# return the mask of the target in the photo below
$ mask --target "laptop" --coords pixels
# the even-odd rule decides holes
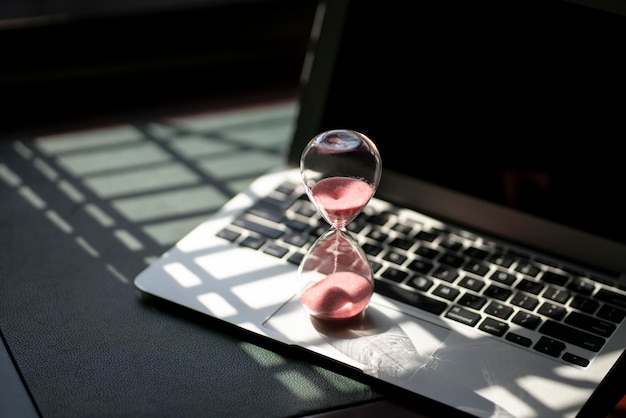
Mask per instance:
[[[409,9],[403,2],[320,2],[302,75],[298,117],[286,163],[263,175],[134,278],[136,287],[146,294],[167,301],[311,355],[334,369],[441,406],[441,417],[452,412],[475,417],[604,417],[625,393],[623,352],[626,346],[626,227],[622,195],[623,161],[615,144],[623,135],[622,119],[612,97],[626,97],[625,66],[619,55],[626,30],[624,11],[593,8],[580,2],[548,1],[462,1],[421,3]],[[298,296],[298,268],[317,239],[329,228],[305,195],[299,165],[303,149],[315,135],[335,129],[350,129],[368,136],[379,149],[384,169],[375,195],[346,229],[366,255],[373,272],[374,293],[363,313],[349,321],[326,321],[310,316]]]

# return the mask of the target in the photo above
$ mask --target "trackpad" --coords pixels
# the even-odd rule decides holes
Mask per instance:
[[[281,340],[313,350],[336,360],[345,362],[362,370],[367,374],[381,378],[410,379],[418,370],[422,368],[448,335],[449,330],[443,327],[373,303],[360,316],[344,321],[322,321],[310,316],[304,309],[297,297],[293,297],[267,320],[263,325],[279,335]]]

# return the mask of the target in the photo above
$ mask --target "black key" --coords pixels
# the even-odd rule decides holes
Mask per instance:
[[[604,305],[597,314],[598,317],[617,323],[619,323],[623,320],[626,315],[626,311],[609,305]]]
[[[489,278],[492,280],[500,282],[504,284],[511,285],[515,282],[516,278],[516,276],[510,273],[499,270],[497,270],[493,272],[493,273]]]
[[[464,262],[464,258],[458,256],[450,253],[444,253],[439,259],[438,261],[451,267],[457,268],[461,266]]]
[[[569,326],[551,320],[547,320],[539,329],[539,332],[548,336],[567,342],[594,352],[598,352],[605,343],[605,339]]]
[[[577,292],[588,296],[592,294],[595,289],[595,285],[591,282],[583,278],[576,278],[570,282],[567,286],[568,290],[569,289]]]
[[[398,265],[402,265],[407,259],[407,256],[401,254],[396,252],[390,251],[383,257],[383,259],[390,262]]]
[[[500,266],[507,268],[511,266],[515,260],[515,258],[509,255],[505,254],[493,254],[487,259],[491,262]]]
[[[433,268],[433,264],[427,261],[418,259],[414,259],[408,266],[408,268],[414,271],[422,274],[426,274]]]
[[[266,253],[274,256],[280,258],[284,257],[287,253],[289,249],[280,246],[276,244],[272,244],[265,248],[264,251]]]
[[[280,237],[284,232],[279,229],[264,225],[258,223],[244,217],[241,217],[234,220],[233,224],[243,228],[260,234],[269,238],[275,239]]]
[[[303,231],[307,229],[309,225],[306,223],[299,220],[291,219],[287,219],[284,223],[287,227],[293,230],[298,231]]]
[[[597,310],[600,305],[601,304],[597,301],[581,295],[575,295],[570,304],[571,307],[575,308],[587,313],[591,314]]]
[[[509,329],[509,325],[503,322],[496,320],[492,318],[485,318],[485,320],[477,327],[481,330],[496,336],[501,337]]]
[[[426,291],[431,288],[434,283],[433,281],[429,279],[422,276],[415,276],[406,282],[407,285],[417,289],[425,292]]]
[[[565,323],[582,329],[604,337],[609,337],[615,331],[616,327],[614,323],[606,321],[590,316],[576,312],[571,312],[564,321]]]
[[[432,274],[432,276],[451,283],[452,282],[458,277],[458,273],[457,273],[456,269],[450,268],[443,266],[439,266]]]
[[[240,236],[240,235],[242,235],[237,232],[228,229],[224,229],[217,234],[220,237],[232,242],[236,241]]]
[[[377,242],[383,242],[388,239],[388,235],[377,229],[372,229],[367,235],[367,237],[372,239]]]
[[[537,351],[549,355],[553,357],[559,357],[561,353],[567,346],[562,342],[551,338],[545,337],[541,337],[539,341],[535,345],[533,348]]]
[[[299,266],[301,264],[303,257],[304,259],[304,254],[300,253],[294,253],[286,260],[291,263]]]
[[[487,251],[473,247],[468,247],[462,252],[467,256],[481,260],[485,259],[489,253]]]
[[[420,231],[416,236],[418,239],[430,242],[432,242],[437,238],[437,234],[425,231]]]
[[[588,366],[590,362],[588,359],[578,356],[568,352],[567,352],[563,354],[562,359],[570,363],[584,367]]]
[[[516,289],[523,290],[523,291],[537,295],[543,290],[544,286],[543,284],[526,279],[522,279],[516,286]]]
[[[526,337],[520,335],[513,332],[509,332],[506,336],[505,339],[511,342],[521,345],[525,347],[530,347],[532,343],[532,340]]]
[[[448,286],[443,285],[439,285],[433,292],[434,295],[438,296],[451,301],[455,299],[460,293],[457,289],[452,288]]]
[[[256,236],[248,236],[239,244],[242,246],[247,247],[255,249],[259,249],[266,241],[266,239],[262,237]]]
[[[362,245],[362,248],[366,254],[373,256],[375,256],[379,254],[383,249],[382,245],[366,243]]]
[[[381,280],[375,280],[375,291],[380,294],[418,308],[434,314],[439,315],[444,312],[448,305],[447,303],[431,298],[420,293],[403,288],[395,284],[388,283]]]
[[[549,271],[545,271],[541,277],[540,279],[543,281],[561,286],[564,286],[568,279],[568,276]]]
[[[554,301],[559,303],[564,304],[570,299],[571,293],[565,290],[557,288],[551,286],[544,292],[543,297]]]
[[[564,307],[553,303],[546,302],[541,305],[537,311],[538,313],[556,320],[562,319],[566,315],[566,311]]]
[[[534,330],[538,327],[541,322],[541,318],[535,315],[525,312],[520,311],[512,318],[512,322],[522,326],[528,329]]]
[[[520,261],[517,265],[514,270],[529,276],[534,277],[538,275],[538,274],[541,270],[533,263],[529,261]]]
[[[512,314],[513,310],[512,308],[506,305],[501,304],[497,302],[492,302],[485,308],[484,312],[502,319],[506,319]]]
[[[283,220],[285,214],[284,210],[279,209],[272,205],[257,204],[248,210],[248,213],[279,223]]]
[[[440,253],[436,250],[425,246],[420,246],[415,252],[419,255],[432,260]]]
[[[489,271],[489,266],[487,263],[479,261],[474,261],[470,260],[464,267],[463,265],[463,270],[467,271],[482,277],[486,275]]]
[[[309,237],[305,234],[290,232],[285,235],[282,239],[284,242],[301,248],[305,246],[309,241]]]
[[[446,313],[445,317],[446,317],[473,327],[481,319],[480,315],[458,306],[454,306]]]
[[[529,295],[524,294],[520,292],[515,294],[511,300],[511,303],[515,305],[531,311],[535,309],[538,304],[539,303],[537,299]]]
[[[461,279],[458,284],[463,287],[477,292],[484,287],[485,283],[483,281],[466,276]]]
[[[619,307],[626,308],[626,296],[604,289],[600,289],[594,297],[596,299],[605,302],[610,303]]]
[[[512,294],[512,292],[510,289],[495,285],[491,285],[482,293],[486,296],[503,301],[507,300]]]
[[[408,278],[408,273],[391,267],[388,267],[381,275],[381,277],[399,283],[403,281],[407,276]]]
[[[408,250],[412,245],[413,243],[414,242],[408,239],[396,238],[390,242],[390,246],[391,246],[405,250]]]
[[[471,294],[470,293],[466,293],[459,299],[458,304],[469,307],[473,309],[479,310],[486,304],[486,299],[480,296]]]

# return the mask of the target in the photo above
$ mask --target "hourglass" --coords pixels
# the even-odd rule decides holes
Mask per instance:
[[[303,305],[310,315],[320,319],[335,320],[352,318],[362,312],[368,305],[374,289],[372,270],[364,252],[345,227],[354,220],[374,195],[379,182],[382,170],[381,158],[376,146],[367,136],[353,130],[331,130],[315,136],[304,149],[300,161],[300,169],[305,190],[310,200],[319,213],[329,225],[329,229],[315,242],[301,261],[298,271],[298,294]]]

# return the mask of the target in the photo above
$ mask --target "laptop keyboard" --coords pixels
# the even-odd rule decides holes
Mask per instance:
[[[626,294],[614,287],[611,280],[581,269],[569,267],[547,257],[535,256],[465,230],[442,224],[424,222],[422,214],[413,216],[404,209],[400,211],[391,206],[378,211],[369,204],[358,217],[347,227],[367,254],[374,274],[375,292],[423,311],[473,328],[521,347],[582,367],[588,366],[626,316]],[[329,227],[318,214],[298,184],[284,183],[237,218],[217,235],[227,240],[257,250],[299,265],[307,250]]]

